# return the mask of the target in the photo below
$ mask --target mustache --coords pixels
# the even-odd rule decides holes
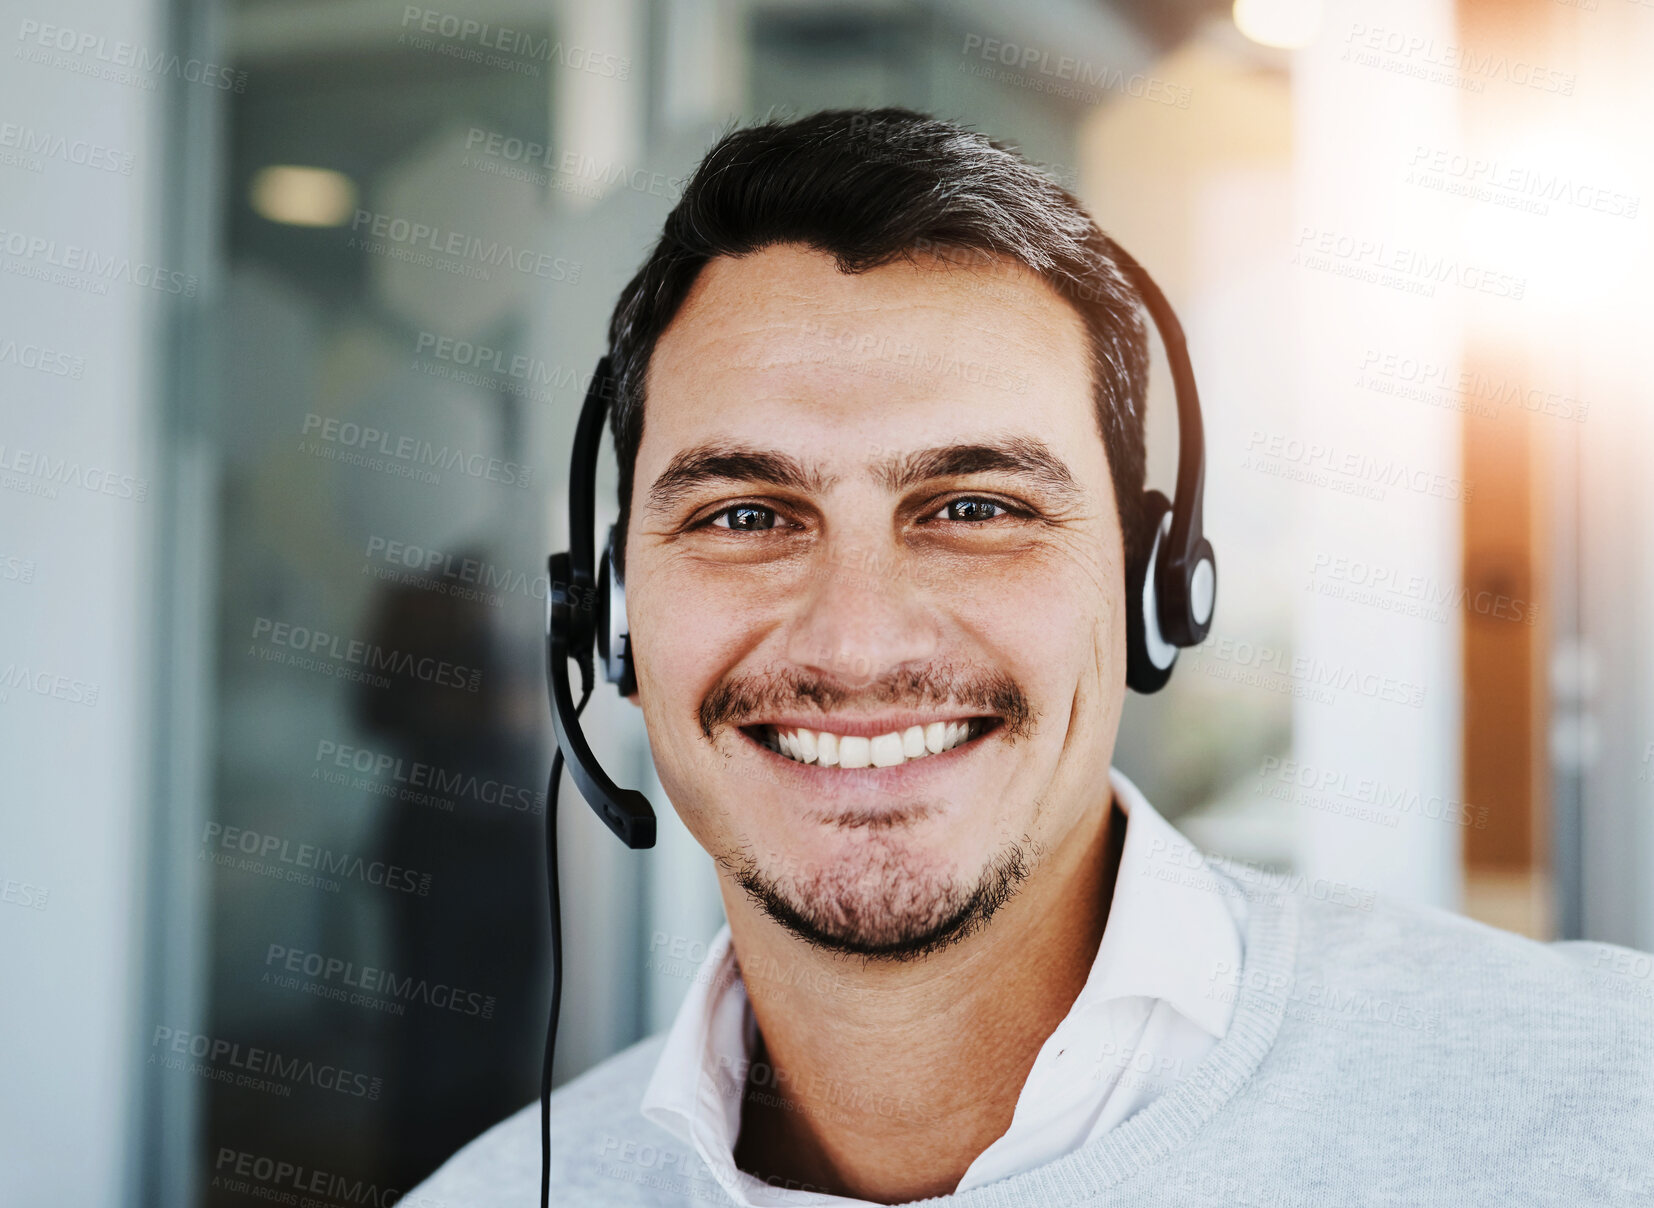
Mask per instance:
[[[730,676],[720,681],[706,696],[697,713],[702,734],[710,741],[720,726],[740,726],[767,713],[792,711],[807,706],[825,714],[837,710],[870,709],[875,706],[947,709],[960,708],[1000,716],[1005,737],[1014,740],[1029,735],[1036,717],[1026,692],[1005,672],[947,664],[899,669],[872,684],[852,688],[798,667],[784,667],[771,672]]]

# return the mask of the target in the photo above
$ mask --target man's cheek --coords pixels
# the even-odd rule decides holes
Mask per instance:
[[[1068,671],[1065,687],[1052,697],[1065,705],[1060,717],[1054,715],[1044,723],[1063,737],[1061,760],[1087,762],[1100,758],[1104,767],[1112,744],[1103,740],[1111,715],[1117,717],[1124,692],[1126,650],[1124,625],[1107,615],[1097,617],[1070,652],[1052,660]]]
[[[685,756],[699,754],[686,744],[699,739],[699,732],[687,724],[674,726],[669,719],[675,702],[654,676],[655,664],[639,659],[636,664],[645,730],[652,760],[669,799],[675,803],[686,802],[690,799],[683,794],[705,779],[706,770],[685,762]]]

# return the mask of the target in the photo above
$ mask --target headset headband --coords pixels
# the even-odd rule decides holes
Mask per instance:
[[[1161,604],[1158,620],[1165,640],[1176,647],[1200,645],[1209,631],[1215,599],[1215,556],[1203,532],[1204,445],[1203,421],[1196,384],[1183,329],[1164,294],[1137,261],[1111,240],[1110,252],[1141,297],[1161,337],[1172,373],[1178,417],[1179,449],[1176,491],[1170,530],[1156,582]]]

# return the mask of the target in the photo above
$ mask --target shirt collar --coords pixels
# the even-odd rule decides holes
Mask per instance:
[[[1208,993],[1214,968],[1240,968],[1245,907],[1234,886],[1208,869],[1204,856],[1151,806],[1136,785],[1113,767],[1108,774],[1115,799],[1128,822],[1106,928],[1085,985],[1063,1023],[1073,1021],[1112,1000],[1130,995],[1161,999],[1218,1040],[1227,1034],[1234,1003]],[[737,1186],[756,1204],[767,1187],[734,1167],[732,1155],[739,1134],[741,1102],[755,1030],[727,924],[716,934],[677,1014],[641,1104],[643,1116],[697,1149],[720,1183],[740,1201]],[[817,1203],[849,1202],[827,1195]]]
[[[642,1101],[642,1115],[695,1148],[727,1191],[741,1179],[731,1157],[739,1134],[741,1104],[753,1039],[749,1025],[750,1009],[726,923],[715,935],[678,1011]]]
[[[1115,800],[1129,819],[1107,923],[1091,972],[1069,1016],[1119,997],[1138,996],[1161,999],[1217,1040],[1226,1036],[1234,1004],[1210,993],[1213,969],[1240,967],[1244,903],[1231,883],[1211,872],[1202,853],[1165,820],[1123,773],[1109,769]]]

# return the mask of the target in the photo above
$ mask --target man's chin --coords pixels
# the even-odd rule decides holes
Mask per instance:
[[[1028,853],[1021,844],[1006,846],[971,879],[932,867],[915,867],[914,860],[882,846],[799,876],[775,876],[748,859],[732,869],[738,884],[766,915],[809,946],[825,951],[891,961],[915,960],[960,942],[982,929],[1017,891],[1031,868]]]

